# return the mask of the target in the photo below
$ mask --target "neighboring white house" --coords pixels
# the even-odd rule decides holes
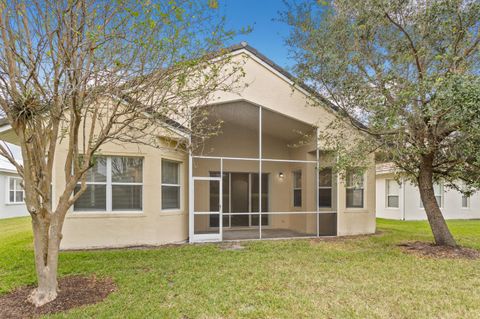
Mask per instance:
[[[18,175],[14,166],[1,156],[0,158],[0,219],[23,216],[27,216],[28,214],[24,201],[24,192],[21,183],[21,179]]]
[[[380,164],[376,166],[376,216],[382,218],[404,220],[423,220],[427,219],[420,197],[418,187],[409,182],[403,181],[397,182],[394,178],[394,167],[390,164]],[[480,197],[479,193],[475,193],[471,197],[467,197],[457,191],[451,189],[447,189],[440,183],[435,186],[435,194],[443,215],[447,219],[480,219]]]

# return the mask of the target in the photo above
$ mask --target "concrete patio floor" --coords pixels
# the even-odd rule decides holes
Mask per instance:
[[[223,234],[223,240],[231,240],[254,239],[259,239],[259,232],[258,228],[252,228],[250,229],[224,229]],[[280,238],[303,237],[307,237],[316,236],[316,234],[312,234],[299,232],[293,230],[285,229],[270,229],[262,229],[262,238]]]

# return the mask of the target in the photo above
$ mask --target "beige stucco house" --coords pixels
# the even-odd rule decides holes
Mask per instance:
[[[292,89],[293,77],[254,49],[245,44],[231,48],[229,55],[243,59],[246,85],[240,92],[219,92],[206,107],[213,121],[221,118],[223,123],[220,133],[207,140],[202,147],[190,154],[172,149],[159,149],[141,145],[125,144],[109,144],[102,147],[102,156],[89,174],[87,190],[67,215],[62,243],[64,249],[142,245],[159,245],[169,243],[296,237],[337,236],[374,233],[375,229],[375,168],[372,157],[372,166],[361,176],[347,176],[345,180],[332,173],[332,156],[317,143],[316,135],[338,116],[336,110],[306,87],[297,85]],[[66,152],[60,148],[57,155],[53,191],[64,186],[63,167]],[[313,107],[309,101],[316,98],[319,106]]]

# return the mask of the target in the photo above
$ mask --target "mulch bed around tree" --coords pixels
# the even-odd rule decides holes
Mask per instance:
[[[41,307],[37,308],[26,300],[34,287],[30,286],[22,287],[10,293],[0,296],[0,318],[27,318],[38,317],[41,315],[60,312],[85,305],[97,303],[104,299],[117,288],[112,279],[106,278],[97,278],[94,276],[87,277],[81,276],[67,276],[59,279],[59,293],[57,299]]]
[[[401,247],[404,252],[412,254],[423,257],[438,258],[463,259],[467,259],[472,260],[480,258],[480,251],[472,248],[460,247],[454,247],[440,246],[430,243],[417,241],[415,242],[409,242],[400,244],[397,246]]]

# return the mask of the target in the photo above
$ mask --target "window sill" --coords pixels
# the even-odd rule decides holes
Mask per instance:
[[[365,208],[346,208],[344,212],[347,213],[369,213],[369,211]]]
[[[187,213],[182,209],[165,209],[160,211],[161,216],[178,215],[182,215]]]
[[[25,205],[25,202],[6,202],[5,205],[9,206],[24,205]]]
[[[142,211],[115,211],[111,212],[99,211],[73,211],[75,212],[70,212],[67,216],[70,218],[117,218],[146,217],[145,213]]]

